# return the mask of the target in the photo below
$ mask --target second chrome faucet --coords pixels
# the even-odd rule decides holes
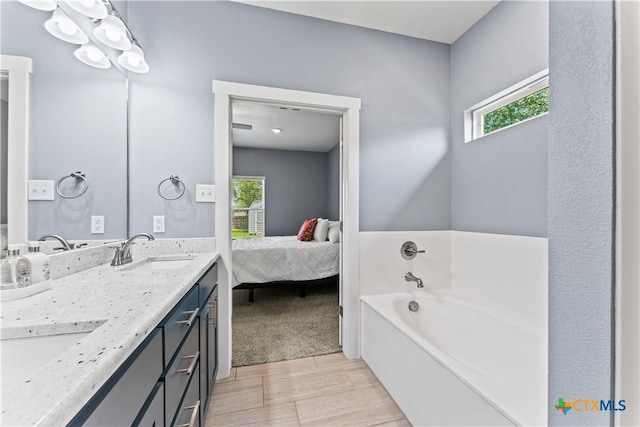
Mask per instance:
[[[151,234],[147,233],[138,233],[130,238],[125,242],[124,242],[120,248],[117,248],[113,259],[111,263],[112,266],[119,266],[133,262],[132,261],[130,248],[134,240],[141,237],[145,237],[150,241],[155,240]]]

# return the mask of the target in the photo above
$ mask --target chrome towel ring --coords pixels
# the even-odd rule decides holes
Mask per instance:
[[[184,182],[176,175],[171,174],[170,177],[163,180],[159,183],[157,189],[158,195],[162,198],[166,200],[175,200],[183,196],[186,189]],[[179,187],[181,186],[182,188],[180,192],[177,196],[173,197],[168,197],[162,194],[161,189],[162,184],[167,181],[169,181]]]
[[[57,182],[56,187],[56,191],[59,196],[66,199],[74,199],[79,197],[83,195],[87,191],[89,184],[87,179],[85,173],[80,171],[76,171],[67,176],[60,178]],[[83,188],[81,190],[78,194],[70,196],[62,193],[60,189],[60,184],[68,178],[73,178],[76,180],[82,180],[84,184]]]

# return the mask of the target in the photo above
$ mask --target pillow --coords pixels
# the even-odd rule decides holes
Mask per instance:
[[[306,219],[301,227],[297,236],[297,239],[301,241],[310,241],[313,239],[314,231],[316,226],[317,220],[315,219]]]
[[[330,221],[329,225],[328,234],[328,240],[333,243],[338,243],[340,240],[340,221]]]
[[[329,227],[329,223],[330,223],[328,219],[318,218],[317,221],[313,236],[313,240],[323,242],[327,240]]]

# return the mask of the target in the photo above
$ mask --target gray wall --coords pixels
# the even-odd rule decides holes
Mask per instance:
[[[141,43],[151,67],[150,74],[131,77],[130,120],[131,156],[131,232],[149,230],[152,215],[174,213],[167,220],[167,236],[213,236],[213,204],[196,204],[187,198],[175,204],[164,203],[153,193],[158,181],[171,173],[178,173],[187,183],[190,192],[196,183],[213,182],[213,99],[210,82],[215,79],[357,97],[362,99],[361,122],[360,213],[362,231],[450,229],[450,165],[448,142],[450,124],[449,93],[450,49],[447,45],[230,2],[147,1],[129,3],[129,21]]]
[[[463,112],[467,108],[548,67],[548,3],[539,1],[525,2],[503,1],[451,46],[451,84],[452,225],[454,230],[547,237],[547,145],[548,117],[541,117],[465,144]]]
[[[330,220],[340,220],[340,145],[336,144],[327,154],[327,165],[328,169],[327,173],[328,187],[328,208],[327,215]]]
[[[14,1],[1,1],[0,51],[4,54],[32,57],[33,63],[31,79],[29,179],[56,180],[77,170],[85,171],[91,186],[84,196],[73,200],[64,200],[57,196],[55,201],[33,201],[29,203],[29,236],[32,240],[46,233],[58,233],[69,239],[106,238],[126,238],[127,208],[127,94],[125,78],[115,69],[101,70],[90,67],[75,59],[73,52],[78,47],[55,38],[45,31],[43,24],[52,14],[36,10]],[[105,235],[90,235],[90,215],[105,215]]]
[[[266,178],[265,183],[265,236],[296,235],[305,218],[327,217],[328,207],[328,158],[327,153],[243,148],[233,148],[233,175],[263,176]]]
[[[549,252],[549,400],[582,398],[605,399],[613,398],[613,317],[614,179],[614,88],[615,29],[613,2],[552,2],[550,6],[550,67],[552,74],[550,91],[552,111],[550,117],[549,142]],[[613,413],[599,411],[563,414],[550,406],[549,421],[552,425],[609,425]]]

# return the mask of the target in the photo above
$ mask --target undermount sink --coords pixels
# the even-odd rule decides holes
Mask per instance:
[[[135,270],[143,269],[152,271],[165,270],[180,269],[186,267],[193,261],[194,257],[184,256],[157,256],[155,257],[150,257],[137,261],[133,261],[132,263],[122,266],[116,267],[117,270],[130,270],[137,269]]]
[[[2,392],[9,391],[18,385],[27,381],[42,368],[56,357],[74,345],[91,332],[81,332],[77,333],[8,339],[0,340],[1,369],[2,373],[0,384]]]

